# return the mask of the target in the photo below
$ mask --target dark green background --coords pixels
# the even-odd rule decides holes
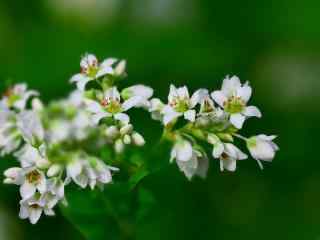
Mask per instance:
[[[240,163],[236,173],[220,173],[217,161],[211,160],[207,181],[196,179],[190,183],[173,165],[144,180],[143,184],[148,187],[158,199],[153,213],[138,229],[138,239],[320,239],[320,182],[319,143],[316,138],[320,132],[319,124],[320,116],[320,19],[319,14],[320,2],[315,0],[296,1],[286,0],[252,1],[144,0],[95,0],[67,0],[33,1],[1,0],[0,5],[0,90],[4,90],[7,83],[26,81],[30,87],[40,91],[45,102],[65,96],[73,87],[67,82],[71,75],[79,71],[80,54],[91,51],[101,58],[112,56],[128,59],[128,84],[143,83],[154,87],[156,95],[165,100],[170,82],[178,85],[187,84],[192,91],[203,86],[212,90],[219,87],[225,75],[237,74],[242,80],[249,80],[254,90],[252,103],[260,107],[263,113],[262,120],[250,119],[245,126],[243,133],[248,135],[262,133],[279,135],[277,141],[281,149],[272,164],[266,164],[265,171],[260,171],[253,159]],[[0,239],[84,239],[78,231],[58,213],[57,218],[44,218],[37,226],[32,226],[26,221],[18,220],[18,192],[16,187],[0,185]],[[159,138],[160,125],[148,119],[148,114],[143,114],[135,120],[137,129],[151,141]],[[14,163],[14,159],[0,159],[1,171]],[[167,161],[169,157],[163,154],[163,161]]]

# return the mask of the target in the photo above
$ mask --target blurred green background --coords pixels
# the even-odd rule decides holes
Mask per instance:
[[[243,132],[248,135],[262,133],[279,135],[277,141],[281,149],[272,164],[266,164],[265,171],[260,171],[253,160],[241,162],[236,173],[220,173],[217,161],[211,160],[209,174],[205,181],[198,179],[189,182],[173,165],[144,180],[143,184],[150,189],[157,199],[153,212],[137,230],[139,239],[320,239],[320,166],[318,150],[319,141],[315,138],[320,132],[320,37],[319,16],[320,2],[315,0],[295,1],[285,0],[245,1],[181,0],[69,0],[26,1],[1,0],[0,5],[0,91],[4,90],[6,83],[26,81],[30,87],[40,91],[45,102],[66,96],[73,87],[67,82],[71,75],[78,72],[80,56],[86,52],[96,53],[100,59],[111,56],[128,59],[128,84],[143,83],[154,87],[156,95],[165,100],[170,82],[178,85],[187,84],[192,91],[203,86],[212,89],[220,87],[223,78],[228,74],[236,74],[243,80],[249,80],[254,90],[252,103],[260,107],[264,115],[261,120],[253,119],[248,121]],[[43,218],[38,225],[32,226],[26,221],[18,220],[18,193],[17,188],[0,184],[0,240],[85,239],[74,226],[62,217],[59,211],[57,218]],[[147,120],[145,113],[142,121],[136,120],[137,130],[146,134],[147,139],[158,139],[160,128],[159,124]],[[12,165],[13,159],[0,159],[0,171]],[[169,157],[165,154],[162,161],[167,161]]]

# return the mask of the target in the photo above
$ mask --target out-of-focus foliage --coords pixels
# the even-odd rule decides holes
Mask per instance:
[[[146,189],[152,214],[141,217],[138,229],[134,229],[139,239],[258,239],[319,239],[320,165],[317,154],[320,115],[319,108],[320,97],[319,90],[320,35],[318,10],[320,3],[314,0],[292,2],[288,0],[252,1],[143,0],[133,1],[13,1],[5,0],[0,2],[0,86],[1,92],[9,82],[26,81],[31,87],[40,91],[45,101],[65,95],[71,89],[68,80],[72,73],[77,72],[80,55],[87,51],[96,53],[100,57],[114,56],[128,59],[128,82],[133,83],[140,82],[152,86],[163,100],[166,96],[169,83],[186,84],[194,89],[204,86],[211,89],[217,88],[225,74],[237,74],[243,79],[248,79],[255,90],[253,103],[265,110],[259,124],[273,133],[278,133],[281,150],[273,163],[262,172],[258,171],[253,161],[242,162],[237,173],[218,173],[217,162],[211,162],[210,174],[205,182],[199,179],[189,182],[172,165],[153,176],[147,177],[139,183]],[[6,219],[6,231],[0,230],[0,239],[85,239],[85,235],[59,214],[57,218],[47,218],[35,227],[17,219],[17,210],[18,193],[9,187],[0,185],[0,219]],[[157,122],[136,121],[137,130],[145,133],[147,141],[155,143],[161,133]],[[102,207],[89,208],[82,196],[89,196],[79,191],[76,199],[70,199],[70,212],[74,208],[82,208],[92,217],[105,211]],[[116,232],[118,227],[113,220],[106,218],[102,224],[115,227],[110,230]],[[5,169],[13,159],[0,159],[0,170]],[[258,121],[250,120],[250,127],[247,131],[249,136],[257,127]],[[169,155],[159,155],[154,161],[168,161]],[[92,193],[94,198],[106,193]],[[141,119],[149,118],[146,113]],[[86,219],[78,219],[86,224]],[[134,206],[132,210],[140,210]]]

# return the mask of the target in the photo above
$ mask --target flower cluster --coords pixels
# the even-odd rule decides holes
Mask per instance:
[[[77,88],[65,99],[54,101],[45,106],[41,101],[36,91],[28,90],[26,84],[18,84],[6,91],[0,101],[0,156],[11,154],[18,160],[18,166],[7,169],[4,173],[4,183],[18,185],[20,189],[20,218],[29,219],[34,225],[43,214],[50,216],[54,214],[54,208],[58,203],[67,204],[64,188],[72,182],[81,188],[102,188],[113,181],[113,174],[121,170],[121,164],[103,159],[100,153],[106,146],[110,146],[114,154],[121,154],[127,146],[140,147],[146,143],[142,134],[138,133],[130,120],[129,109],[140,108],[151,113],[151,117],[162,122],[164,126],[163,138],[172,144],[170,163],[174,161],[189,180],[194,176],[206,177],[209,165],[207,149],[211,149],[213,158],[219,159],[221,170],[235,171],[237,160],[247,159],[248,156],[235,146],[234,137],[244,140],[252,156],[262,169],[261,161],[271,161],[279,147],[273,142],[275,136],[259,135],[248,138],[241,136],[238,132],[249,117],[262,117],[259,109],[253,106],[247,106],[252,91],[248,83],[242,84],[237,77],[223,79],[222,89],[211,93],[206,89],[199,89],[191,97],[186,86],[177,88],[171,84],[167,105],[157,98],[152,98],[154,89],[141,84],[119,89],[116,84],[126,76],[126,61],[109,58],[101,62],[92,54],[86,54],[80,61],[81,72],[71,77],[70,82],[76,84]]]

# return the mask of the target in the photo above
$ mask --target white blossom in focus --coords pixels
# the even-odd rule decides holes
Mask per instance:
[[[204,89],[200,89],[195,92],[190,99],[188,90],[186,86],[181,87],[177,89],[174,85],[170,85],[170,90],[168,98],[168,104],[163,107],[162,111],[163,117],[163,122],[165,126],[179,117],[182,116],[189,121],[194,122],[196,117],[196,112],[193,108],[201,102],[202,98],[208,95],[208,90]]]
[[[80,91],[84,91],[85,87],[88,82],[96,79],[106,75],[107,74],[113,74],[115,70],[111,67],[117,60],[113,58],[109,58],[100,63],[99,64],[98,60],[95,55],[91,54],[85,54],[82,58],[80,62],[81,72],[71,77],[70,82],[75,82],[77,86],[77,87]]]
[[[223,80],[222,89],[218,91],[214,91],[211,95],[215,102],[219,104],[224,110],[226,112],[230,115],[230,121],[236,128],[241,129],[246,118],[253,117],[261,117],[261,112],[257,107],[253,106],[246,106],[246,105],[250,98],[252,93],[252,90],[248,83],[248,82],[242,85],[239,78],[235,76],[231,77],[231,78],[227,77]]]
[[[232,172],[236,170],[237,161],[247,159],[248,156],[244,153],[238,148],[234,145],[230,143],[224,143],[224,149],[220,156],[219,155],[220,163],[220,170],[223,171],[226,169],[227,170]]]

